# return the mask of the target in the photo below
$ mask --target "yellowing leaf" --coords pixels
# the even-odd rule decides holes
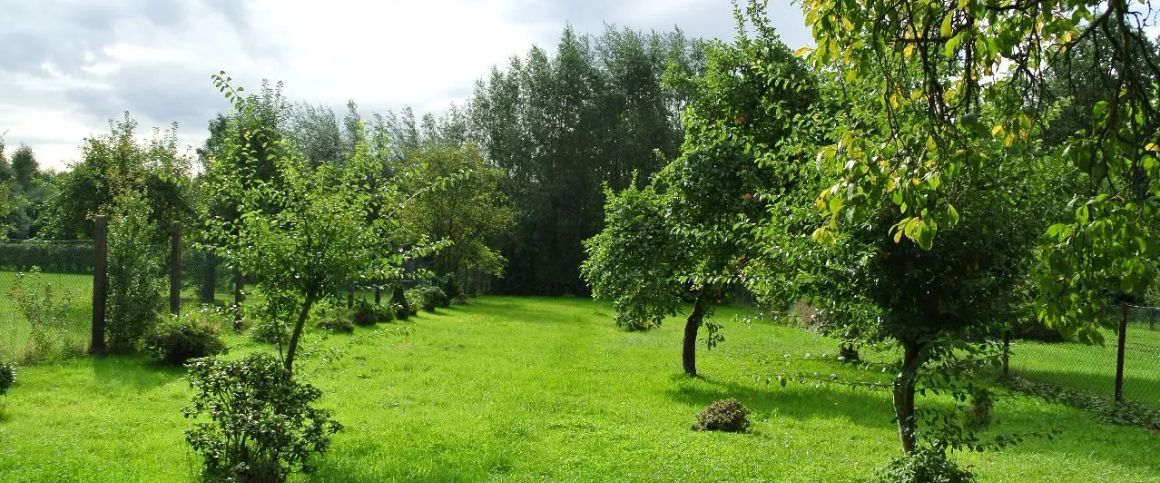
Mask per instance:
[[[794,56],[799,58],[803,58],[808,55],[813,51],[813,48],[806,46],[807,47],[802,47],[798,49],[794,52]]]

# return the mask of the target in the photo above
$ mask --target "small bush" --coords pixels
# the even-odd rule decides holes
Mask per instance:
[[[408,296],[413,299],[415,305],[422,307],[422,309],[428,312],[435,312],[437,307],[449,307],[450,301],[446,294],[438,287],[428,285],[415,288],[408,292]]]
[[[394,320],[395,316],[394,312],[391,307],[380,305],[365,301],[361,301],[356,303],[352,317],[354,324],[362,326],[367,326],[382,322],[390,322]]]
[[[839,348],[839,362],[856,363],[861,361],[859,353],[854,345],[842,343]]]
[[[221,354],[227,351],[226,345],[219,336],[218,324],[203,313],[195,313],[185,316],[171,316],[154,330],[147,340],[147,351],[156,359],[166,364],[181,365],[191,359]]]
[[[353,313],[347,310],[333,309],[324,309],[319,317],[316,326],[327,331],[337,333],[353,333],[355,323],[353,319]]]
[[[449,273],[442,277],[440,281],[439,287],[445,295],[440,301],[442,307],[449,307],[451,302],[458,299],[460,296],[464,295],[456,276]]]
[[[326,452],[333,436],[342,427],[328,412],[311,406],[322,394],[317,388],[294,380],[277,359],[268,354],[256,353],[238,361],[226,362],[214,359],[199,359],[189,364],[191,386],[194,391],[193,402],[183,410],[186,417],[197,420],[193,428],[186,431],[186,441],[204,458],[203,475],[209,481],[254,482],[283,482],[290,473],[311,471],[306,459],[313,454]]]
[[[16,368],[14,364],[4,362],[0,362],[0,396],[5,395],[9,389],[13,386],[16,380]]]
[[[702,431],[744,432],[750,424],[748,418],[749,411],[736,399],[717,400],[704,409],[697,417],[698,421],[693,425],[692,429]]]
[[[877,473],[876,481],[883,483],[971,483],[976,481],[975,477],[970,471],[960,468],[947,458],[945,452],[939,449],[922,448],[909,455],[894,459],[884,468]]]
[[[250,330],[250,335],[252,339],[258,342],[269,343],[277,343],[282,338],[288,337],[288,330],[284,323],[271,320],[264,320],[256,323]]]
[[[394,285],[392,288],[392,296],[389,304],[395,309],[395,318],[399,320],[406,320],[410,316],[415,314],[403,288],[399,285]]]
[[[989,390],[985,388],[977,388],[971,395],[971,405],[965,415],[965,425],[968,429],[975,430],[979,430],[987,427],[990,423],[990,415],[993,405],[993,398]]]

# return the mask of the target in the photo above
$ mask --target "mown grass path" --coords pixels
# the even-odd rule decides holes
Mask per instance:
[[[739,311],[726,311],[717,317],[726,324],[726,341],[711,352],[700,348],[701,380],[680,375],[680,324],[674,320],[649,333],[627,333],[614,328],[608,306],[579,299],[489,297],[407,321],[358,330],[353,336],[311,336],[301,375],[326,392],[323,402],[345,426],[309,481],[853,481],[868,475],[898,452],[887,394],[842,387],[768,384],[764,379],[785,367],[785,353],[794,355],[793,369],[844,372],[835,362],[797,361],[799,356],[834,351],[835,342],[767,322],[742,323]],[[0,424],[0,481],[192,481],[199,463],[183,442],[181,409],[190,396],[181,370],[159,369],[142,358],[104,358],[85,358],[21,370],[19,384],[1,401],[5,406]],[[1083,412],[1029,398],[1007,398],[997,402],[995,431],[1038,431],[1061,428],[1056,440],[1034,439],[1002,452],[957,456],[988,481],[1160,481],[1160,436],[1141,429],[1100,424]],[[748,435],[691,432],[695,414],[714,399],[736,397],[752,409],[754,423]],[[231,358],[261,348],[233,335]]]

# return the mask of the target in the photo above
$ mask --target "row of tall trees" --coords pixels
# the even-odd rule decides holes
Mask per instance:
[[[682,32],[646,33],[609,27],[601,36],[580,35],[567,28],[553,52],[535,46],[523,58],[513,58],[507,66],[494,68],[490,76],[478,83],[474,97],[466,109],[468,136],[478,142],[486,159],[503,171],[502,189],[515,205],[516,227],[514,236],[503,246],[502,253],[511,262],[505,277],[497,282],[497,291],[537,294],[578,294],[588,292],[577,269],[584,259],[582,241],[599,232],[603,224],[603,184],[619,191],[632,183],[636,172],[642,180],[676,156],[683,138],[678,115],[690,98],[684,84],[665,82],[666,77],[681,78],[702,70],[704,62],[700,43],[686,37]]]

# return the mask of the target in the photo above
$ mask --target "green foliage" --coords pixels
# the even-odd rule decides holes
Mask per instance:
[[[969,409],[965,416],[964,424],[968,429],[977,430],[985,428],[990,425],[991,419],[991,412],[994,402],[992,393],[984,387],[980,387],[971,393],[971,401]]]
[[[333,308],[325,308],[321,312],[316,323],[317,327],[330,332],[339,333],[353,333],[356,317],[354,312],[345,309]],[[368,324],[359,324],[362,325],[370,325]]]
[[[0,361],[0,396],[6,395],[8,391],[16,382],[16,366],[13,364],[8,362]]]
[[[147,350],[152,357],[166,364],[175,365],[183,365],[191,359],[212,356],[227,352],[227,346],[220,336],[219,329],[223,318],[204,308],[196,312],[179,316],[169,316],[153,330],[146,340]]]
[[[390,322],[395,319],[395,314],[391,307],[377,304],[363,300],[355,303],[352,316],[352,320],[355,325],[368,326],[383,322]]]
[[[411,174],[406,189],[419,191],[402,212],[403,221],[416,233],[432,240],[444,240],[449,244],[434,256],[433,271],[444,275],[477,272],[498,276],[502,274],[507,261],[496,249],[499,243],[509,236],[514,225],[514,215],[510,200],[498,187],[504,173],[487,163],[473,145],[462,146],[430,143],[404,152],[401,166]],[[426,190],[428,186],[450,178],[455,179],[438,190]]]
[[[390,300],[391,307],[395,308],[395,315],[397,320],[406,320],[415,313],[414,308],[411,304],[406,295],[405,290],[401,285],[396,284],[391,287],[392,294]]]
[[[214,359],[199,359],[189,364],[190,385],[194,392],[193,402],[185,409],[185,416],[196,421],[194,427],[186,432],[186,441],[204,458],[203,475],[210,481],[260,482],[282,482],[292,473],[311,470],[307,460],[313,454],[325,452],[330,447],[331,436],[343,427],[326,411],[312,407],[322,393],[313,386],[295,381],[278,360],[270,355],[258,353],[237,361],[225,362]]]
[[[435,252],[441,244],[404,245],[408,235],[395,215],[404,201],[395,183],[384,176],[382,164],[372,157],[365,141],[342,165],[327,163],[311,168],[266,115],[267,105],[257,96],[244,97],[230,85],[227,76],[215,75],[215,84],[234,105],[236,125],[225,134],[218,157],[211,158],[208,170],[215,174],[207,185],[212,195],[228,201],[237,215],[211,218],[207,231],[208,246],[240,271],[257,279],[265,299],[262,314],[276,334],[284,326],[290,334],[275,339],[286,347],[284,365],[291,371],[304,325],[313,305],[325,295],[346,289],[351,280],[382,280],[402,278],[404,261]],[[252,143],[258,140],[261,151]]]
[[[688,260],[681,241],[670,229],[666,217],[667,199],[651,186],[641,189],[630,187],[618,193],[608,191],[605,209],[605,229],[584,243],[589,257],[581,266],[582,274],[592,288],[594,298],[612,301],[616,310],[615,319],[617,325],[628,330],[646,330],[660,325],[663,319],[676,313],[681,307],[683,283],[674,273]]]
[[[156,238],[156,228],[149,220],[151,209],[147,201],[139,196],[127,193],[118,197],[109,216],[108,237],[108,291],[106,321],[106,336],[109,350],[115,352],[130,352],[138,349],[138,345],[158,321],[164,304],[163,296],[165,285],[161,270],[163,263],[160,251],[153,242]]]
[[[1037,315],[1068,336],[1095,343],[1099,338],[1100,313],[1111,297],[1142,295],[1153,279],[1160,250],[1156,229],[1160,224],[1160,112],[1156,90],[1160,56],[1141,19],[1155,16],[1155,7],[1091,0],[1036,0],[1011,8],[998,8],[989,2],[934,1],[917,10],[895,0],[826,1],[810,0],[803,3],[807,23],[812,27],[817,46],[808,56],[817,68],[840,73],[847,92],[853,92],[850,117],[866,121],[853,123],[819,152],[819,158],[842,171],[817,200],[831,213],[831,223],[815,232],[816,239],[829,239],[839,216],[891,200],[891,232],[929,249],[936,234],[960,221],[956,195],[974,187],[960,179],[976,171],[1000,171],[1007,158],[993,153],[1035,150],[1045,135],[1050,142],[1041,151],[1068,161],[1079,175],[1067,184],[1068,213],[1045,230],[1049,240],[1040,253],[1036,280],[1041,304]],[[1062,132],[1048,122],[1063,115],[1071,124]],[[1083,115],[1068,115],[1072,98]]]
[[[130,193],[143,198],[150,208],[148,216],[153,228],[151,241],[161,241],[174,221],[191,221],[195,212],[190,175],[192,160],[180,151],[175,128],[155,132],[155,136],[147,141],[136,139],[137,122],[126,113],[120,121],[110,121],[110,133],[86,139],[82,147],[82,161],[58,176],[57,184],[60,188],[47,203],[44,229],[52,238],[92,238],[94,224],[93,215],[109,213],[119,196]]]
[[[736,399],[726,399],[713,402],[697,416],[698,421],[691,428],[695,430],[702,431],[745,432],[751,423],[748,418],[749,410]]]
[[[516,208],[516,237],[502,250],[509,262],[506,276],[494,285],[501,292],[547,294],[585,294],[578,268],[585,257],[581,242],[597,233],[602,226],[602,182],[615,191],[628,187],[636,171],[646,178],[676,154],[682,140],[678,114],[687,97],[684,91],[664,84],[665,72],[671,70],[681,77],[700,71],[700,43],[687,38],[682,32],[646,33],[610,27],[600,36],[584,36],[567,27],[553,50],[534,47],[524,56],[494,70],[477,87],[468,112],[470,134],[479,144],[486,159],[505,173],[500,186]]]
[[[922,449],[913,453],[895,459],[877,473],[875,480],[882,483],[971,483],[977,481],[976,477],[969,471],[958,467],[947,457],[944,451],[933,449]]]
[[[22,354],[22,362],[29,364],[49,360],[79,352],[81,348],[68,347],[65,336],[69,326],[68,317],[73,295],[65,291],[60,290],[44,280],[38,267],[33,266],[29,272],[18,273],[8,295],[18,308],[20,314],[29,327],[30,338],[29,345]]]
[[[428,312],[435,312],[438,307],[449,307],[451,299],[440,288],[432,285],[424,285],[407,290],[407,298],[408,302],[411,307],[419,307]]]
[[[92,272],[93,246],[91,242],[52,242],[25,241],[17,243],[0,243],[0,268],[12,271],[27,271],[37,265],[43,272],[80,274]]]

